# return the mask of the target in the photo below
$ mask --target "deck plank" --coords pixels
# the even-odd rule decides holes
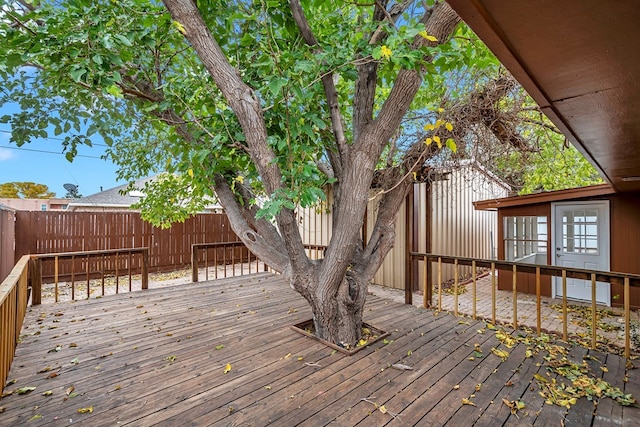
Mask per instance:
[[[563,422],[569,425],[640,425],[639,408],[623,408],[609,399],[600,399],[594,419],[592,402],[581,401],[570,410],[544,404],[532,375],[545,372],[542,353],[525,359],[525,345],[516,345],[505,362],[490,352],[492,347],[505,349],[484,323],[369,296],[365,310],[365,321],[391,333],[386,343],[378,342],[349,357],[291,330],[289,326],[312,317],[305,300],[290,289],[281,277],[263,273],[249,276],[109,296],[83,301],[45,305],[29,308],[9,378],[17,381],[6,390],[35,385],[36,391],[22,395],[12,394],[1,399],[0,425],[67,425],[71,422],[94,426],[131,425],[301,426],[440,425],[542,425]],[[626,370],[625,360],[618,356],[588,351],[601,362],[589,361],[594,372],[629,393],[640,394],[639,370]],[[515,417],[502,402],[502,397],[512,400],[522,398],[528,406]],[[398,421],[361,398],[367,398],[400,416]],[[580,361],[588,350],[573,346],[572,357]],[[415,369],[401,372],[389,366],[400,362]],[[471,358],[476,343],[484,356]],[[93,413],[80,414],[77,409],[93,407]],[[224,374],[225,364],[231,363],[233,370]],[[460,404],[465,397],[477,406]],[[75,395],[67,396],[65,392],[73,385]],[[604,363],[609,371],[599,370]]]

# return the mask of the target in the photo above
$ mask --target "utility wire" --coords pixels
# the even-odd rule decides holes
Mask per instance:
[[[51,140],[64,141],[64,139],[63,138],[55,137],[49,137],[45,138],[38,138],[40,139]],[[92,146],[109,147],[108,145],[99,143],[93,143],[92,141]],[[13,132],[5,130],[0,130],[0,133],[10,134]]]
[[[34,149],[21,147],[4,146],[0,146],[0,148],[5,149],[10,149],[17,150],[34,152],[43,153],[49,154],[64,155],[64,153],[52,151]],[[81,157],[86,158],[101,159],[101,157],[97,156],[84,155],[80,154],[77,154],[73,157]]]

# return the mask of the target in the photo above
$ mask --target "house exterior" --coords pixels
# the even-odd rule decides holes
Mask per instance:
[[[609,183],[593,186],[512,197],[479,201],[474,203],[476,210],[497,210],[498,259],[545,265],[552,265],[595,270],[640,274],[640,192],[617,192]],[[622,285],[603,283],[598,282],[596,286],[596,301],[605,305],[620,305],[624,303],[624,294]],[[567,298],[587,301],[591,300],[591,282],[583,280],[567,279]],[[553,297],[562,297],[561,279],[541,276],[541,295]],[[535,278],[531,274],[519,273],[517,280],[518,291],[535,294]],[[512,289],[511,274],[500,272],[498,278],[498,289]],[[640,288],[631,288],[630,305],[640,308]]]
[[[126,184],[102,191],[89,196],[73,200],[68,205],[68,210],[81,212],[130,211],[132,205],[138,202],[145,194],[141,191],[146,183],[155,177],[148,177],[134,181],[134,188],[137,190],[127,190],[130,185]],[[212,203],[204,209],[203,213],[222,213],[223,209],[219,204]]]
[[[496,212],[474,210],[472,202],[485,199],[505,197],[511,192],[508,185],[473,161],[465,161],[455,165],[433,168],[431,182],[414,184],[413,192],[400,207],[395,226],[395,243],[374,278],[375,283],[404,290],[407,271],[407,245],[411,251],[437,253],[469,257],[494,258],[497,249],[495,244],[497,231]],[[308,245],[328,245],[331,235],[331,194],[326,202],[316,208],[298,210],[298,218],[303,242]],[[373,190],[362,233],[368,238],[374,226],[377,213],[377,202]],[[415,260],[412,266],[414,273],[413,289],[417,290],[422,288],[423,270]],[[453,266],[443,265],[443,281],[453,278]],[[467,271],[461,267],[460,271],[463,275]],[[310,256],[317,256],[310,249]],[[437,281],[434,275],[431,282]]]
[[[11,209],[22,211],[55,211],[66,210],[69,204],[72,199],[59,198],[43,199],[28,199],[6,198],[0,198],[0,206],[5,206]]]

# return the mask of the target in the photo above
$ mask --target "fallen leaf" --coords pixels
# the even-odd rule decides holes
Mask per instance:
[[[54,372],[50,373],[47,377],[47,379],[51,379],[57,377],[58,375],[58,373],[57,372]]]
[[[603,366],[599,368],[604,372],[608,372],[608,368],[606,366]]]
[[[454,390],[458,390],[460,387],[459,383],[458,385],[457,383],[453,388]]]
[[[291,357],[291,353],[289,353],[283,357],[285,358],[283,359],[289,359],[287,358]]]
[[[70,396],[70,395],[75,389],[75,387],[74,386],[70,386],[65,392],[66,395],[69,396]]]
[[[462,399],[462,403],[463,405],[478,406],[470,400],[465,398]]]
[[[32,421],[37,420],[42,418],[42,415],[38,414],[36,414],[32,416],[28,421]]]
[[[226,374],[232,370],[232,365],[228,363],[227,363],[223,372],[225,374]]]
[[[482,384],[480,383],[475,386],[475,391],[478,392],[481,390]]]
[[[392,364],[391,367],[398,370],[413,370],[414,368],[410,366],[404,364],[396,363],[397,364]]]
[[[92,413],[94,409],[93,406],[91,406],[89,407],[79,408],[77,411],[77,412],[82,414],[87,413]]]
[[[388,413],[387,412],[386,406],[382,405],[378,407],[379,411],[384,414]]]
[[[44,396],[49,396],[53,394],[52,390],[48,390],[44,392],[41,394]]]
[[[28,387],[23,387],[18,389],[14,391],[14,393],[20,395],[29,393],[35,390],[37,388],[34,386],[26,386]]]
[[[507,381],[505,384],[506,387],[510,387],[513,386],[513,382],[511,381]]]
[[[72,359],[70,363],[73,364],[78,364],[80,361],[78,357],[77,357],[73,359]]]
[[[76,343],[70,343],[69,346],[69,348],[73,348],[78,347],[78,344]]]
[[[224,348],[224,345],[216,345],[215,348],[215,350],[220,350]]]

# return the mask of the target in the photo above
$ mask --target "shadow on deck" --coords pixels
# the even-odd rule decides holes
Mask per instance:
[[[386,425],[562,425],[640,425],[640,408],[622,406],[608,398],[581,399],[569,409],[545,403],[533,375],[566,382],[550,369],[546,350],[527,358],[526,354],[533,344],[521,342],[508,349],[484,323],[369,296],[364,320],[391,333],[387,343],[378,343],[348,357],[292,331],[288,326],[311,317],[307,303],[277,276],[264,274],[109,296],[92,300],[30,307],[10,375],[9,392],[32,386],[36,389],[22,395],[16,392],[1,399],[0,425],[137,425],[218,425],[222,426],[295,425],[377,426]],[[623,357],[571,346],[567,358],[636,398],[640,393],[640,370],[627,369]],[[526,406],[514,415],[503,400],[523,402]],[[492,353],[492,348],[510,353],[504,360]],[[414,368],[402,371],[390,367],[397,362]],[[518,334],[508,329],[506,334],[517,339]]]

